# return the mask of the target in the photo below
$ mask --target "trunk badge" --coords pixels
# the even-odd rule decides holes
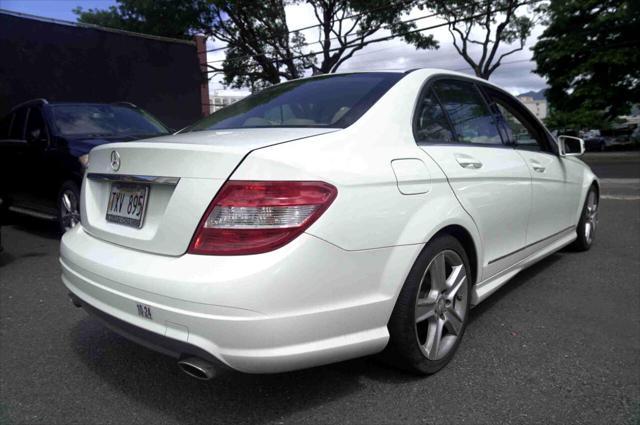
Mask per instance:
[[[121,162],[119,153],[117,151],[113,150],[111,153],[110,158],[110,164],[113,171],[118,171],[120,167]]]

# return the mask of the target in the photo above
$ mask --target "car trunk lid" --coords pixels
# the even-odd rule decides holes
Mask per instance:
[[[336,129],[302,128],[282,129],[247,129],[188,133],[132,142],[103,145],[92,150],[86,177],[83,182],[81,213],[82,224],[87,232],[100,239],[116,244],[143,251],[174,256],[182,255],[186,250],[200,219],[216,193],[248,153],[255,149],[330,132]],[[124,225],[106,220],[107,206],[117,185],[148,187],[141,227]]]

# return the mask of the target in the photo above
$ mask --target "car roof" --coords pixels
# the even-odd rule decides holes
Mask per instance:
[[[422,74],[425,78],[431,75],[441,75],[459,77],[479,82],[504,91],[501,87],[487,80],[465,73],[439,68],[432,68],[426,67],[424,68],[414,68],[374,69],[370,68],[366,69],[353,69],[336,72],[334,75],[349,74],[381,73],[394,73],[401,74],[418,73]],[[318,75],[314,75],[302,78],[306,79],[312,79],[328,75],[326,74],[322,74]]]
[[[457,71],[450,70],[439,68],[415,68],[405,71],[405,73],[414,72],[418,72],[424,75],[425,77],[433,75],[437,75],[457,77],[475,81],[504,91],[504,89],[488,80],[469,74]]]

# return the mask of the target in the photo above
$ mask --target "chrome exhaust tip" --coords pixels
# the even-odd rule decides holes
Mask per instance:
[[[178,366],[183,372],[192,377],[201,380],[211,380],[215,375],[215,370],[213,364],[207,361],[197,357],[186,357],[178,361]]]

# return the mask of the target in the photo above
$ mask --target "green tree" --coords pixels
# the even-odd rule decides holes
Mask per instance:
[[[560,111],[550,108],[548,116],[544,120],[545,124],[549,129],[563,131],[568,130],[591,129],[605,129],[610,127],[611,122],[604,118],[604,114],[600,111],[580,109],[579,110],[570,112]]]
[[[79,22],[126,30],[140,33],[177,38],[190,38],[195,33],[211,25],[211,17],[210,8],[206,0],[118,0],[118,6],[112,6],[107,9],[85,9],[77,6],[73,11],[78,17]]]
[[[376,41],[372,36],[382,28],[400,34],[415,29],[414,21],[404,22],[403,18],[415,4],[417,0],[267,0],[256,1],[236,0],[192,0],[181,2],[169,0],[118,0],[118,5],[105,10],[75,8],[78,21],[150,34],[186,38],[195,33],[202,33],[225,44],[225,59],[208,63],[209,75],[224,74],[224,84],[233,87],[249,87],[253,90],[285,80],[300,78],[309,70],[318,73],[334,72],[357,51]],[[287,5],[305,3],[313,7],[318,24],[312,27],[318,29],[318,43],[308,43],[301,31],[291,31],[287,25],[285,9]],[[421,48],[436,48],[437,44],[430,35],[424,35],[415,32],[402,36]]]
[[[317,74],[334,72],[356,52],[376,41],[372,36],[382,28],[400,34],[416,28],[414,22],[403,22],[402,17],[407,14],[416,2],[411,0],[390,2],[386,0],[269,0],[265,2],[235,2],[212,0],[220,13],[211,30],[211,36],[227,43],[226,59],[222,67],[226,83],[234,87],[247,86],[253,88],[278,82],[280,78],[291,79],[301,77],[307,69]],[[301,31],[291,31],[286,24],[285,5],[305,3],[312,7],[318,24],[306,28],[310,31],[318,30],[318,42],[308,42]],[[435,48],[437,44],[432,37],[414,33],[403,36],[424,48]]]
[[[249,87],[253,90],[264,86],[279,83],[283,78],[289,80],[298,78],[304,75],[304,69],[310,67],[312,59],[301,52],[306,42],[301,33],[291,35],[286,20],[285,7],[287,3],[283,0],[242,1],[209,0],[214,18],[211,26],[205,30],[206,34],[226,44],[226,56],[221,66],[210,64],[211,71],[224,73],[225,84],[235,87]]]
[[[636,0],[568,0],[551,2],[548,8],[548,25],[533,49],[537,68],[535,72],[546,78],[550,88],[546,92],[552,111],[549,121],[559,128],[572,128],[598,127],[622,114],[628,113],[632,104],[640,102],[640,3]]]
[[[477,76],[488,80],[493,72],[501,65],[504,58],[524,49],[526,41],[535,23],[536,18],[539,14],[538,8],[529,8],[523,7],[531,4],[531,0],[436,0],[429,4],[419,4],[420,9],[434,7],[439,16],[445,20],[455,49],[458,53],[469,65]],[[503,45],[508,45],[507,49],[500,50]]]
[[[107,9],[74,9],[80,22],[155,35],[179,38],[189,38],[196,33],[204,34],[227,44],[226,58],[223,62],[209,64],[209,78],[218,73],[225,75],[225,83],[234,87],[248,86],[252,89],[266,85],[278,83],[282,78],[289,79],[299,78],[310,65],[305,56],[300,57],[305,38],[299,35],[290,36],[286,21],[284,0],[245,1],[239,0],[117,0],[118,4]]]
[[[312,6],[318,24],[319,66],[315,60],[309,63],[314,73],[318,74],[334,72],[346,61],[350,59],[357,51],[377,41],[372,36],[380,30],[385,29],[395,34],[403,34],[416,28],[415,22],[404,19],[415,5],[416,1],[360,0],[309,0],[305,2]],[[438,44],[431,35],[423,35],[416,32],[402,36],[407,40],[424,49],[438,48]]]

